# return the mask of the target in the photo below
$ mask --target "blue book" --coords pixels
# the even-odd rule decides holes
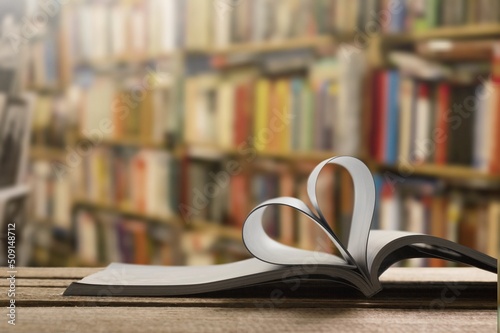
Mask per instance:
[[[387,132],[385,145],[385,162],[389,164],[394,164],[397,162],[398,148],[398,141],[399,105],[398,100],[399,102],[400,75],[398,71],[393,70],[388,73],[387,101],[386,124],[387,124],[386,129]]]
[[[390,9],[391,14],[391,19],[389,25],[389,32],[394,33],[400,33],[404,32],[405,28],[405,22],[407,14],[406,5],[405,0],[393,0],[390,6],[393,9]]]
[[[294,78],[291,82],[291,91],[292,101],[291,105],[292,121],[292,150],[300,150],[300,138],[306,133],[301,133],[302,122],[301,117],[302,112],[301,108],[302,104],[301,98],[301,94],[303,87],[303,80],[300,78]]]

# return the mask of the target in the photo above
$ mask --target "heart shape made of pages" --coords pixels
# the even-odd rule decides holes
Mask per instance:
[[[309,207],[302,201],[293,197],[278,197],[265,201],[254,208],[248,215],[244,223],[242,233],[243,241],[247,249],[257,258],[265,262],[281,265],[300,265],[309,263],[320,264],[339,264],[366,267],[367,244],[375,205],[375,187],[372,175],[367,166],[357,158],[346,156],[328,158],[316,166],[308,177],[307,186],[307,192],[313,207]],[[306,215],[309,219],[318,225],[327,235],[340,252],[344,260],[334,255],[322,252],[319,256],[317,251],[304,250],[283,244],[273,239],[265,232],[262,218],[266,208],[275,205],[283,205],[291,207]],[[344,245],[330,227],[323,214],[317,200],[316,187],[320,171],[328,164],[335,164],[344,167],[349,173],[352,178],[354,187],[354,202],[352,218],[347,247]]]

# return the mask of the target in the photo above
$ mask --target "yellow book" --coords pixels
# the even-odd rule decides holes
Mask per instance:
[[[153,141],[153,135],[152,137],[153,131],[154,122],[153,107],[153,95],[151,91],[144,91],[144,97],[140,104],[139,108],[140,112],[140,139],[144,142],[149,142]]]
[[[270,138],[270,131],[268,127],[269,99],[270,85],[270,81],[266,79],[261,79],[257,81],[255,92],[255,99],[254,122],[254,148],[258,151],[264,151],[268,146]]]
[[[277,82],[275,88],[275,104],[270,116],[270,124],[272,124],[271,129],[274,132],[274,136],[276,140],[273,148],[275,148],[280,151],[290,151],[291,144],[290,129],[291,124],[290,123],[290,84],[288,80],[282,79]]]

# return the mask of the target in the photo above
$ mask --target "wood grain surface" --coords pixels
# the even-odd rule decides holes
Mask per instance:
[[[382,276],[384,289],[372,298],[367,298],[357,291],[323,281],[308,282],[302,281],[298,290],[290,291],[288,285],[276,283],[221,292],[185,297],[90,297],[62,296],[63,291],[71,283],[99,270],[99,268],[18,268],[16,276],[16,326],[7,325],[8,285],[7,268],[0,268],[0,304],[4,312],[1,317],[0,332],[205,332],[302,332],[307,331],[334,332],[496,332],[497,322],[497,294],[496,275],[472,268],[392,268]]]

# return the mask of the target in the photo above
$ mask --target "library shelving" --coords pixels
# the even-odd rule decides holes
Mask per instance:
[[[56,148],[45,146],[33,145],[35,146],[31,146],[30,151],[30,157],[35,160],[40,159],[44,159],[60,161],[64,161],[64,160],[66,156],[66,152],[60,148]]]
[[[496,175],[469,167],[453,165],[438,165],[432,164],[412,165],[414,164],[407,165],[403,164],[393,165],[374,163],[374,169],[383,171],[386,170],[406,175],[410,174],[453,180],[459,180],[466,181],[471,180],[486,181],[490,186],[495,187],[500,186],[500,175]]]
[[[136,210],[121,206],[114,205],[107,203],[90,201],[83,198],[83,199],[78,198],[74,200],[74,206],[77,208],[89,208],[95,210],[111,212],[141,220],[145,220],[163,224],[173,227],[178,228],[182,227],[182,222],[178,216],[162,216],[149,214],[140,212]]]
[[[339,47],[340,42],[347,44],[355,42],[356,34],[353,27],[345,29],[325,29],[309,36],[282,37],[266,40],[250,41],[236,34],[233,42],[213,43],[198,40],[192,45],[177,45],[167,50],[142,50],[117,54],[92,54],[86,57],[76,57],[60,60],[66,67],[59,74],[62,78],[59,83],[36,84],[26,85],[29,89],[41,94],[59,94],[71,88],[74,84],[69,78],[76,78],[72,70],[83,68],[90,71],[108,73],[107,67],[139,66],[172,59],[179,61],[181,74],[171,79],[178,82],[181,92],[191,83],[201,89],[188,96],[169,91],[167,95],[176,101],[173,107],[178,113],[187,112],[189,102],[199,102],[193,108],[204,108],[212,111],[218,107],[228,109],[228,105],[237,107],[245,102],[237,101],[232,104],[217,105],[213,95],[235,93],[233,99],[243,98],[250,91],[254,93],[252,85],[260,79],[269,80],[263,83],[279,90],[283,83],[281,77],[253,71],[241,74],[241,66],[224,70],[216,75],[197,81],[200,73],[209,72],[213,74],[214,68],[210,66],[210,59],[221,56],[236,57],[242,54],[259,54],[287,53],[305,49],[328,49],[328,54],[316,54],[312,62],[306,64],[301,73],[283,73],[284,78],[297,78],[303,86],[309,77],[318,85],[330,80],[339,80],[340,84],[345,84],[345,79],[329,76],[332,67],[318,67],[316,71],[312,68],[324,58],[334,58],[338,62],[340,57],[332,56],[331,50]],[[192,131],[186,141],[186,131],[181,129],[176,140],[153,140],[123,135],[119,137],[109,136],[98,141],[97,148],[109,150],[160,150],[169,154],[180,163],[183,175],[179,175],[179,179],[190,180],[188,168],[192,167],[191,175],[199,175],[196,163],[219,164],[227,160],[235,160],[244,165],[245,156],[237,146],[242,142],[234,142],[226,136],[218,137],[222,131],[203,131],[213,123],[202,118],[207,123]],[[368,72],[374,69],[384,70],[389,62],[386,55],[394,49],[409,49],[413,53],[418,43],[435,40],[457,41],[475,39],[489,39],[500,36],[500,23],[471,24],[441,27],[437,25],[416,31],[408,29],[383,27],[380,33],[373,37],[369,47],[362,50],[369,65]],[[185,223],[176,213],[169,216],[159,216],[83,197],[72,197],[72,207],[105,212],[141,221],[162,224],[201,234],[241,241],[241,232],[238,225],[226,221],[197,218]],[[285,179],[282,183],[289,184],[291,178],[297,184],[286,189],[287,194],[300,196],[303,172],[293,166],[306,162],[310,164],[345,152],[328,142],[323,149],[315,146],[300,150],[301,143],[294,143],[299,149],[284,149],[280,146],[276,149],[263,149],[251,142],[244,149],[252,149],[251,157],[261,160],[273,160],[284,164],[287,171],[275,177]],[[468,182],[477,180],[489,183],[494,187],[500,183],[500,175],[480,170],[469,165],[442,164],[426,163],[411,163],[412,178],[424,177],[441,181]],[[348,137],[360,141],[360,149],[348,151],[365,161],[373,172],[382,174],[386,171],[398,174],[401,166],[396,163],[387,163],[364,153],[362,147],[371,145],[365,129],[371,124],[359,124],[358,130],[352,130]],[[67,153],[61,148],[42,147],[35,145],[32,150],[32,158],[64,161]],[[252,186],[260,187],[267,180],[276,185],[282,180],[260,178],[252,185],[251,177],[266,171],[255,165],[252,176],[237,177],[238,188],[250,191]],[[247,127],[243,125],[233,132],[241,132],[253,137],[252,126],[262,126],[253,123]],[[358,84],[359,96],[368,98],[373,86],[366,91]],[[228,14],[238,17],[245,14],[241,8],[236,8]],[[67,45],[61,44],[58,49],[61,57],[67,56]],[[190,59],[194,59],[196,69],[193,73],[184,69],[190,65]],[[324,91],[337,91],[338,86],[323,84]],[[331,103],[338,103],[336,92],[327,97]],[[176,127],[183,128],[183,122],[192,120],[184,115]],[[358,118],[365,120],[364,110],[372,104],[367,102]],[[180,183],[178,190],[186,193],[188,185]],[[350,203],[335,202],[345,211]],[[77,134],[75,143],[85,139],[85,135]],[[236,111],[251,114],[256,112],[252,109]],[[294,245],[307,243],[296,239]],[[383,59],[382,65],[378,60],[373,54]],[[219,139],[230,144],[220,145]],[[146,2],[138,1],[134,5],[140,5]],[[222,170],[218,164],[213,170]],[[294,175],[289,179],[288,170]],[[309,137],[316,135],[313,129]],[[96,5],[98,11],[105,10]],[[78,263],[92,263],[79,260]],[[251,116],[245,121],[252,122]],[[83,29],[77,25],[74,29]],[[436,59],[444,62],[448,59]],[[97,45],[104,45],[102,40]],[[190,201],[185,197],[181,200]],[[342,218],[348,220],[348,215]]]
[[[454,39],[485,38],[500,37],[500,24],[496,23],[494,24],[475,24],[459,26],[434,28],[427,30],[414,32],[411,36],[414,41],[433,39]]]

